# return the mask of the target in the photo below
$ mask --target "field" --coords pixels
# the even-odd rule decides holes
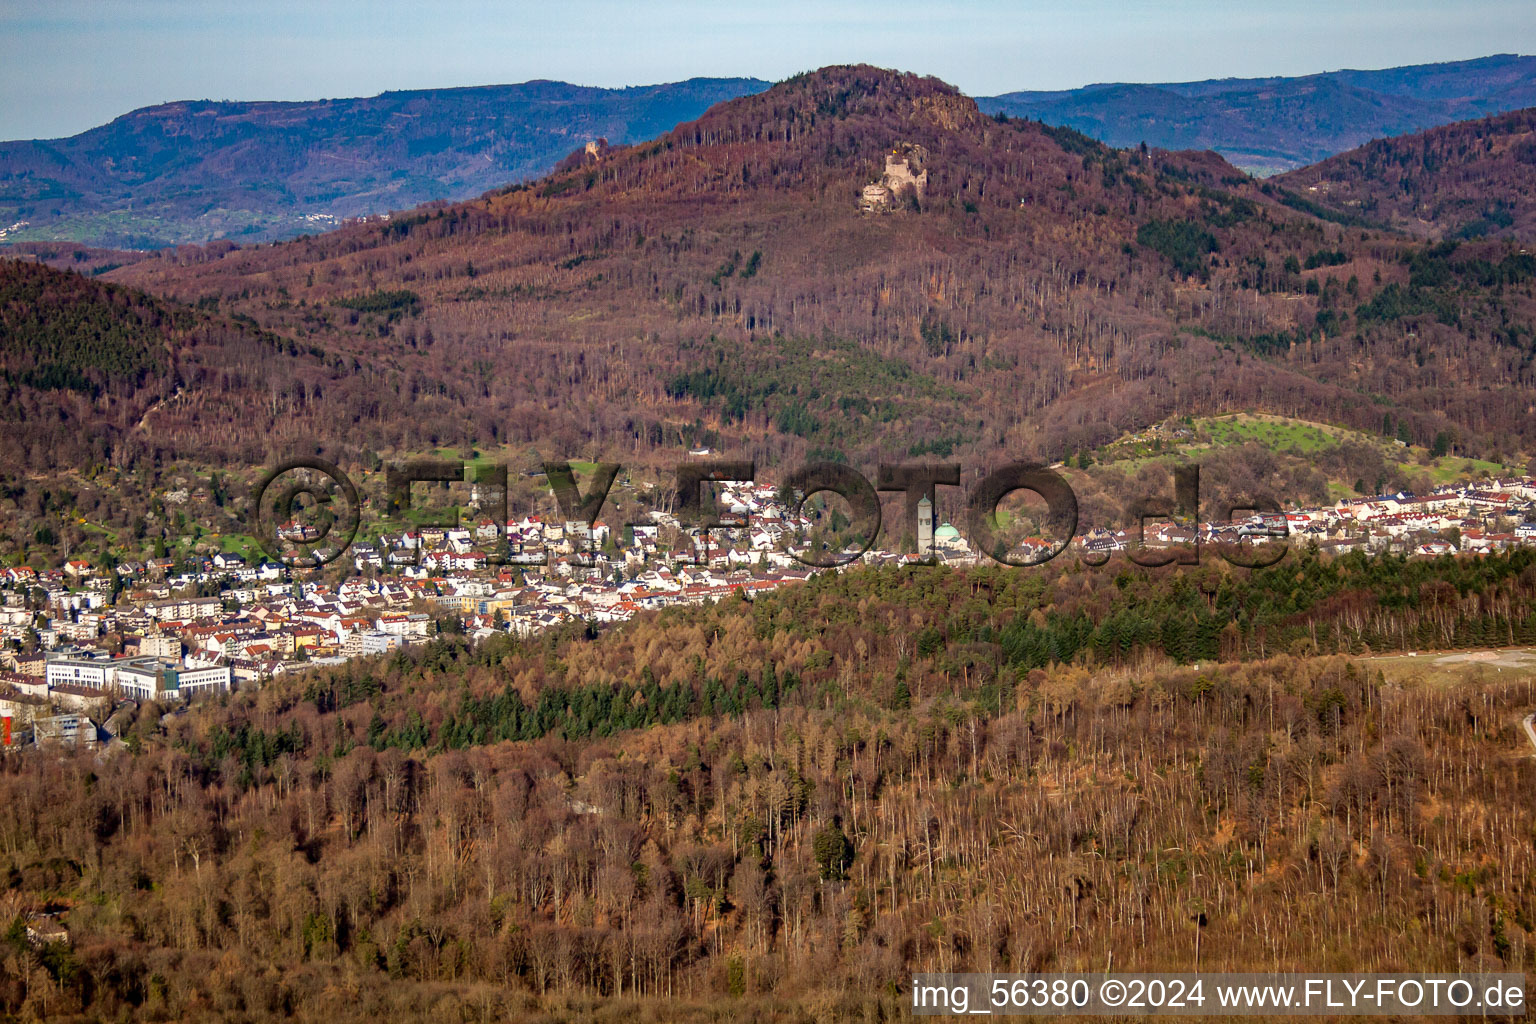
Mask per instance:
[[[1149,463],[1176,463],[1256,444],[1288,460],[1317,465],[1320,456],[1336,452],[1348,445],[1365,446],[1380,453],[1384,464],[1404,477],[1421,476],[1436,485],[1479,478],[1524,475],[1525,467],[1519,460],[1500,462],[1451,454],[1433,458],[1428,449],[1345,427],[1267,414],[1237,413],[1224,416],[1173,421],[1123,437],[1090,454],[1090,460],[1133,474]],[[1373,492],[1373,488],[1355,489],[1356,480],[1331,475],[1328,481],[1330,498],[1339,499]]]
[[[1346,440],[1357,439],[1363,436],[1354,431],[1279,417],[1248,414],[1240,414],[1227,417],[1197,421],[1199,425],[1210,438],[1213,445],[1222,446],[1255,442],[1278,451],[1308,453],[1334,447]]]
[[[1363,658],[1360,663],[1374,672],[1379,671],[1387,682],[1409,687],[1429,686],[1439,688],[1468,684],[1482,687],[1524,684],[1527,689],[1527,703],[1536,703],[1536,649],[1526,647],[1461,651],[1448,653],[1433,651],[1403,652]]]

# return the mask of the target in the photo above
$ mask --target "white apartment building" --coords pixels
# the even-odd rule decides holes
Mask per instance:
[[[140,700],[155,699],[183,700],[197,694],[224,691],[230,689],[231,671],[227,665],[204,667],[187,667],[178,662],[154,657],[143,657],[120,659],[59,657],[49,659],[46,670],[46,679],[49,687],[69,685],[99,690],[114,690],[127,697]]]

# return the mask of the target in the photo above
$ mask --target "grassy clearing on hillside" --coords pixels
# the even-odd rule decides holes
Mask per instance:
[[[1215,445],[1235,445],[1252,441],[1278,451],[1314,452],[1337,446],[1352,435],[1357,438],[1365,437],[1354,432],[1307,422],[1256,416],[1235,416],[1221,419],[1202,421],[1200,425]]]
[[[1428,477],[1436,486],[1490,476],[1523,475],[1523,465],[1519,460],[1503,463],[1451,455],[1430,459],[1428,450],[1348,428],[1265,414],[1238,413],[1219,417],[1173,421],[1122,438],[1090,454],[1092,461],[1132,475],[1148,464],[1196,461],[1210,453],[1255,443],[1277,454],[1316,463],[1320,456],[1352,444],[1369,446],[1379,451],[1387,465],[1407,477]],[[1333,501],[1358,496],[1357,479],[1329,478],[1328,496]],[[1374,481],[1363,481],[1367,493]]]
[[[1426,471],[1439,483],[1448,483],[1458,480],[1470,479],[1486,473],[1490,476],[1502,476],[1521,473],[1519,467],[1484,460],[1459,458],[1450,456],[1446,456],[1431,461],[1427,466],[1406,462],[1400,464],[1407,468],[1415,468]]]
[[[1485,687],[1492,684],[1511,685],[1524,684],[1536,694],[1536,648],[1505,648],[1450,653],[1430,650],[1408,654],[1400,653],[1362,658],[1361,663],[1372,671],[1380,671],[1387,682],[1411,688],[1423,686],[1441,688],[1462,684],[1474,684]]]
[[[525,446],[503,446],[487,449],[475,448],[467,458],[464,449],[440,447],[419,455],[406,454],[387,459],[390,464],[421,458],[458,461],[469,467],[468,480],[474,480],[483,472],[502,465],[507,466],[510,474],[525,468],[542,472],[542,459],[558,460],[566,456],[562,453],[533,453]],[[598,462],[568,459],[570,466],[580,476],[586,476],[595,472]]]

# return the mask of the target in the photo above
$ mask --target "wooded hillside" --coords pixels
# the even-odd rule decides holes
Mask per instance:
[[[0,974],[4,1010],[24,1016],[348,1020],[552,1014],[566,1019],[893,1018],[913,970],[1103,970],[1157,969],[1402,971],[1531,969],[1536,895],[1534,761],[1515,722],[1533,700],[1529,678],[1486,674],[1450,684],[1383,677],[1360,645],[1536,635],[1536,568],[1525,553],[1480,563],[1344,560],[1238,576],[1159,573],[1120,565],[1076,574],[996,570],[845,573],[761,599],[650,615],[611,633],[465,647],[450,635],[419,651],[296,678],[170,718],[147,705],[107,767],[90,756],[9,755],[0,772],[0,855],[11,880],[5,914],[64,907],[73,946],[32,949],[13,927]],[[1233,632],[1212,626],[1213,663],[1200,638],[1231,605],[1248,609]]]

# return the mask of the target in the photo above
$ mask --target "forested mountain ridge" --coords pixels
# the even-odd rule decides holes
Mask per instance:
[[[1337,971],[1520,971],[1533,965],[1531,761],[1516,722],[1533,697],[1518,672],[1427,684],[1363,658],[1372,651],[1536,636],[1536,568],[1523,550],[1478,561],[1349,558],[1262,570],[1153,571],[1118,562],[1098,570],[898,569],[831,574],[763,598],[644,615],[619,629],[469,645],[450,633],[421,648],[287,678],[174,716],[150,703],[121,723],[127,745],[108,772],[90,755],[0,756],[0,856],[10,875],[0,914],[13,928],[0,947],[0,1011],[59,1020],[266,1019],[329,1021],[516,1018],[716,1020],[895,1019],[915,971],[1094,972],[1190,969],[1248,971],[1325,961]],[[40,906],[65,910],[71,943],[31,948],[19,921]]]
[[[289,102],[184,101],[143,108],[70,138],[0,142],[0,239],[72,241],[106,247],[154,247],[224,238],[247,242],[325,230],[347,217],[380,214],[434,200],[459,200],[508,183],[542,176],[570,149],[601,137],[618,144],[649,138],[696,116],[713,103],[763,90],[769,84],[752,78],[706,79],[624,89],[596,89],[545,81],[500,86],[387,92],[375,97]],[[982,111],[1030,117],[1076,129],[1117,147],[1214,149],[1242,167],[1263,172],[1296,168],[1373,139],[1536,104],[1536,57],[1498,55],[1469,61],[1301,76],[1153,84],[1100,84],[1056,92],[1017,92],[978,99]]]
[[[1465,451],[1516,452],[1536,438],[1536,426],[1519,392],[1532,384],[1532,258],[1494,240],[1433,249],[1239,173],[1217,155],[1113,150],[1070,130],[988,116],[943,82],[864,67],[823,69],[719,106],[647,144],[578,152],[553,176],[475,199],[271,246],[162,253],[106,275],[148,290],[254,319],[266,329],[343,354],[376,373],[365,393],[332,390],[315,397],[314,416],[272,420],[260,435],[273,443],[345,424],[345,443],[382,450],[450,444],[526,445],[561,453],[641,459],[704,443],[775,462],[815,454],[861,461],[926,454],[1059,457],[1171,416],[1253,408],[1378,431],[1387,413],[1421,445],[1449,430]]]
[[[109,463],[124,467],[223,445],[246,424],[284,415],[307,396],[350,387],[355,369],[327,359],[323,348],[266,332],[252,322],[196,309],[133,289],[30,262],[0,259],[0,418],[8,437],[0,453],[0,472],[24,475],[62,466],[78,470]]]
[[[324,230],[343,219],[408,208],[427,201],[460,199],[547,172],[564,153],[595,138],[626,142],[652,137],[717,102],[767,87],[756,79],[702,79],[627,89],[599,89],[546,81],[487,87],[387,92],[374,97],[293,102],[185,101],[138,109],[69,139],[0,142],[0,228],[27,221],[4,236],[14,239],[66,239],[119,248],[155,247],[222,238],[251,241]]]
[[[1340,215],[1353,215],[1381,222],[1408,233],[1433,238],[1503,238],[1529,242],[1536,240],[1536,141],[1536,106],[1482,119],[1457,123],[1398,138],[1378,140],[1321,162],[1277,177],[1275,183],[1305,196],[1308,200]]]
[[[1376,139],[1536,104],[1536,57],[1506,54],[1466,61],[1411,66],[1372,71],[1347,70],[1303,76],[1155,84],[1102,84],[1058,92],[1018,92],[978,99],[983,110],[1035,118],[1074,128],[1118,148],[1144,143],[1170,149],[1215,149],[1236,165],[1262,173],[1293,169]]]

